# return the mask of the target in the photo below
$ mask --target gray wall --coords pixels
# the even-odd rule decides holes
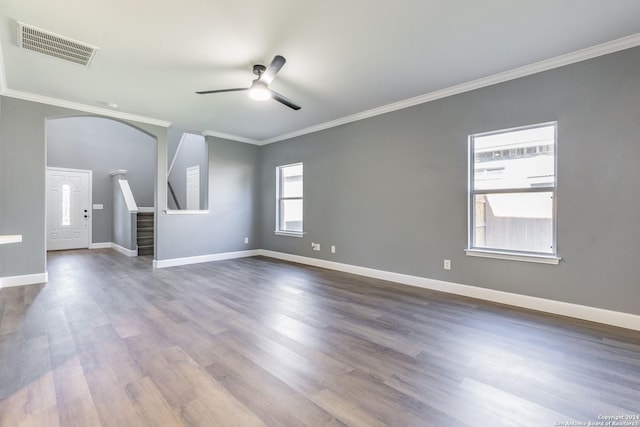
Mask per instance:
[[[127,170],[127,179],[138,206],[149,207],[154,206],[154,189],[156,161],[156,142],[155,138],[131,126],[118,121],[99,117],[65,117],[46,120],[47,153],[47,166],[92,170],[92,192],[93,204],[104,204],[104,210],[92,210],[92,243],[114,242],[112,183],[109,173],[117,169]]]
[[[10,98],[2,96],[0,100],[0,234],[23,234],[23,243],[0,245],[0,277],[7,277],[46,273],[45,216],[45,162],[46,154],[45,131],[45,121],[49,118],[87,115],[74,110]],[[131,122],[135,126],[157,138],[158,144],[166,151],[166,129],[155,125]],[[158,181],[160,173],[156,171],[155,185]]]
[[[45,194],[45,179],[44,118],[51,109],[46,106],[0,97],[0,234],[23,234],[23,243],[4,245],[0,245],[0,277],[5,277],[45,273],[45,246],[44,242],[45,224],[44,210]]]
[[[262,248],[350,264],[614,310],[640,315],[640,225],[640,199],[637,195],[640,178],[640,47],[508,82],[262,147],[261,235]],[[563,259],[558,266],[469,257],[464,254],[467,243],[467,138],[469,134],[558,120],[558,252]],[[276,236],[273,232],[275,225],[275,166],[304,161],[305,209],[303,238]],[[443,271],[443,259],[452,260],[452,271]],[[311,241],[321,243],[322,252],[311,251]],[[330,254],[329,245],[336,245],[337,254]]]
[[[259,191],[259,147],[212,137],[206,137],[208,146],[209,192],[209,214],[168,214],[164,212],[160,213],[157,235],[161,240],[157,246],[156,259],[161,260],[260,248],[258,215],[259,211],[258,197]],[[249,244],[244,243],[244,237],[249,237]]]

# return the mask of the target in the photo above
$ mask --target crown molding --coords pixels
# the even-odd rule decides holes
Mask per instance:
[[[166,128],[171,127],[171,122],[164,121],[128,113],[113,110],[89,105],[60,99],[9,89],[5,89],[2,93],[3,96],[50,105],[61,107],[108,117],[113,118],[158,126]]]
[[[636,34],[528,65],[471,81],[372,109],[269,138],[260,140],[208,130],[201,133],[205,136],[210,136],[255,145],[261,146],[324,130],[433,101],[542,72],[623,50],[640,46],[640,33]],[[73,102],[9,89],[7,86],[1,47],[0,48],[0,95],[62,107],[87,112],[104,116],[165,127],[171,126],[170,122]]]
[[[209,130],[205,130],[207,131],[202,132],[202,135],[207,136],[230,140],[255,145],[262,145],[262,141],[244,137],[236,135],[228,134]]]
[[[331,128],[372,117],[426,103],[451,96],[534,74],[568,65],[630,48],[640,46],[640,33],[549,59],[541,61],[521,67],[436,91],[379,107],[288,133],[262,140],[260,146]]]

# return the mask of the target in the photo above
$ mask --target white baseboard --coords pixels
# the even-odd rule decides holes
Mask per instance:
[[[153,260],[153,268],[162,268],[206,262],[256,256],[263,256],[313,266],[409,285],[508,305],[600,323],[640,331],[640,315],[633,314],[530,296],[467,285],[363,267],[262,249],[233,252],[164,260]],[[0,277],[0,288],[2,283]]]
[[[16,276],[4,277],[0,277],[0,289],[8,287],[28,285],[44,283],[48,283],[48,274],[46,271],[45,273],[33,274]]]
[[[155,212],[155,208],[153,207],[138,207],[138,212],[143,213],[153,213]]]
[[[472,286],[408,275],[312,258],[289,254],[266,250],[259,250],[259,255],[329,269],[399,283],[469,297],[560,315],[591,321],[634,330],[640,330],[640,316],[638,315],[558,301]]]
[[[90,249],[101,249],[112,248],[112,243],[110,242],[101,242],[97,243],[90,243],[89,248]]]
[[[245,251],[241,251],[222,253],[204,255],[180,258],[175,258],[163,260],[153,260],[153,268],[164,268],[185,265],[208,262],[240,258],[256,256],[260,254],[260,250],[247,250]]]
[[[111,244],[111,248],[112,248],[118,252],[123,254],[129,257],[134,257],[138,256],[138,252],[136,248],[135,250],[128,249],[117,244],[112,242]]]
[[[112,242],[101,242],[99,243],[94,243],[90,244],[89,249],[108,249],[110,248],[129,257],[134,257],[138,256],[137,249],[133,250],[132,249],[128,249],[117,244]]]

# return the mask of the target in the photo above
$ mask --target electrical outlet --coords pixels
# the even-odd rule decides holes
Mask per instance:
[[[451,261],[447,259],[445,259],[444,262],[444,269],[447,270],[451,270]]]
[[[246,244],[250,243],[249,242],[249,238],[247,237],[245,237],[244,242]]]
[[[320,244],[318,243],[316,243],[315,249],[316,251],[320,251]]]
[[[336,253],[336,249],[335,245],[332,245],[331,248],[331,253],[335,254]]]

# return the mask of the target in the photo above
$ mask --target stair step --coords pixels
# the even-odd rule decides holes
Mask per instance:
[[[138,247],[143,246],[153,246],[154,242],[153,236],[149,238],[139,238],[137,239]]]
[[[153,255],[154,253],[154,249],[153,245],[149,246],[138,246],[138,255]]]
[[[154,212],[138,212],[137,217],[137,233],[138,255],[154,255]]]

